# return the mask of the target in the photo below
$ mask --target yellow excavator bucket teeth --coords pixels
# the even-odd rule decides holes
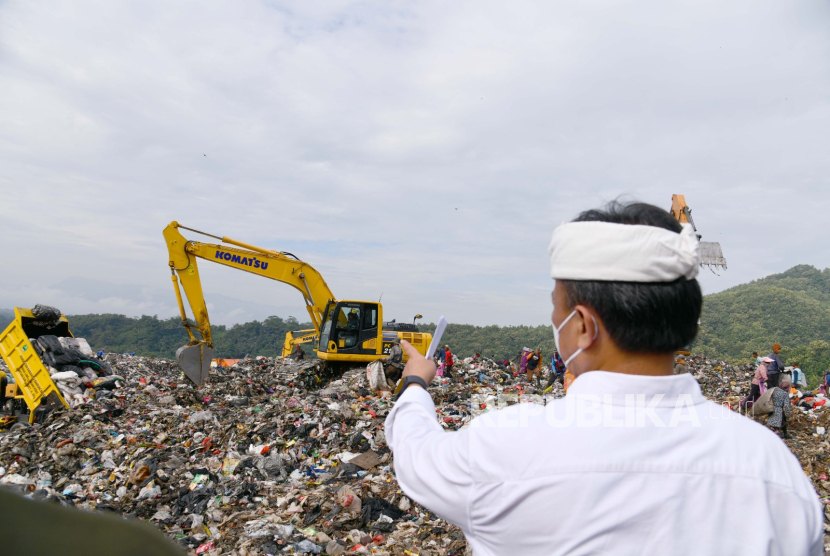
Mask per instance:
[[[209,375],[211,359],[215,358],[215,350],[204,344],[198,344],[196,345],[186,345],[179,348],[176,352],[176,357],[178,365],[183,371],[186,377],[198,386],[202,385]]]

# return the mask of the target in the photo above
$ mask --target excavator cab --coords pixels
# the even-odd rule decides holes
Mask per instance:
[[[324,359],[330,359],[326,356],[337,354],[336,359],[340,361],[347,360],[361,361],[366,360],[365,356],[376,356],[382,332],[381,322],[382,317],[380,304],[375,302],[351,301],[342,301],[336,302],[330,301],[325,308],[317,354]]]

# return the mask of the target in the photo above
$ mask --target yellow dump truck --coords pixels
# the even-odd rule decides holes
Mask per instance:
[[[35,317],[30,309],[15,308],[15,319],[0,335],[0,354],[11,372],[12,377],[0,376],[0,418],[3,424],[9,424],[18,415],[27,413],[30,424],[36,421],[39,407],[43,410],[68,406],[61,393],[51,378],[48,368],[43,362],[31,341],[43,335],[53,335],[59,337],[72,337],[68,321],[62,313],[57,323],[44,324]]]

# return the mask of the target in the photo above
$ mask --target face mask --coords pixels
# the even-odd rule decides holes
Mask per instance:
[[[555,344],[557,350],[561,355],[562,351],[559,344],[559,333],[577,312],[576,310],[573,310],[567,318],[562,322],[558,328],[552,323],[552,326]],[[572,360],[584,351],[584,348],[580,348],[575,352],[566,360],[564,362],[565,367],[567,368]],[[595,318],[591,315],[592,320],[594,321],[595,333],[593,340],[596,340],[598,333],[598,326]]]

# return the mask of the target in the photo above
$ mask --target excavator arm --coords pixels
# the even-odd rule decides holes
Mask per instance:
[[[311,329],[310,330],[290,331],[286,333],[285,340],[282,351],[282,357],[288,357],[293,353],[295,345],[314,342],[318,340],[319,334],[317,330]]]
[[[170,259],[169,264],[182,320],[191,341],[177,351],[177,360],[187,376],[197,384],[201,384],[207,376],[213,352],[213,344],[208,313],[202,289],[196,258],[208,260],[222,265],[272,279],[292,286],[302,294],[315,334],[319,335],[326,305],[336,299],[319,272],[311,266],[289,254],[261,248],[225,237],[214,236],[182,226],[174,221],[165,228],[163,234],[167,244]],[[179,229],[186,229],[218,240],[226,245],[197,242],[188,240],[180,233]],[[188,321],[181,293],[183,289],[196,323]]]
[[[698,233],[697,236],[700,243],[700,248],[701,266],[715,267],[727,268],[727,263],[722,251],[720,244],[716,242],[704,242],[699,240],[703,237]],[[674,194],[672,197],[672,206],[670,212],[672,216],[682,224],[687,223],[691,225],[696,233],[697,229],[692,218],[691,209],[686,203],[684,195]]]

